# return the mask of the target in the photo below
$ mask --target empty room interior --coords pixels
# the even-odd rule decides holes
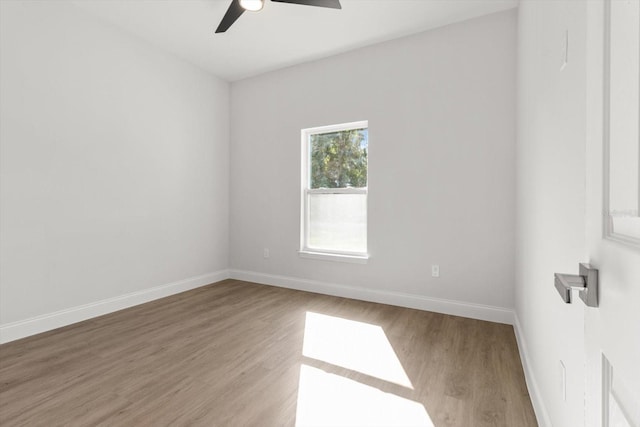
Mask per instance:
[[[0,426],[373,426],[640,427],[640,0],[0,0]]]

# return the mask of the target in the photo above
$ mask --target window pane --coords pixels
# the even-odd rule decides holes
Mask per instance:
[[[368,129],[354,129],[336,132],[311,135],[309,139],[310,149],[310,188],[314,189],[321,188],[345,188],[350,187],[359,188],[367,186],[367,167]]]
[[[309,248],[365,253],[367,249],[367,212],[366,208],[367,194],[309,194],[309,237],[308,244]]]

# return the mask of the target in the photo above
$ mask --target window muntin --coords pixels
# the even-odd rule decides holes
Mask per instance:
[[[367,256],[368,130],[368,123],[364,121],[302,130],[302,214],[301,251],[306,252],[354,256]]]

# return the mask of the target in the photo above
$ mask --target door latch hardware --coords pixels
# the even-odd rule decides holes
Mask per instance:
[[[565,303],[572,303],[572,289],[577,289],[580,298],[588,307],[598,307],[598,270],[585,263],[579,263],[579,275],[563,274],[555,273],[555,287]]]

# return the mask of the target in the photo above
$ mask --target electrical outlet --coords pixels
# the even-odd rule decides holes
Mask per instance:
[[[270,257],[270,253],[268,248],[264,248],[263,251],[263,256],[266,260],[267,259]]]
[[[431,267],[431,271],[432,277],[439,277],[440,275],[439,265],[432,265]]]

